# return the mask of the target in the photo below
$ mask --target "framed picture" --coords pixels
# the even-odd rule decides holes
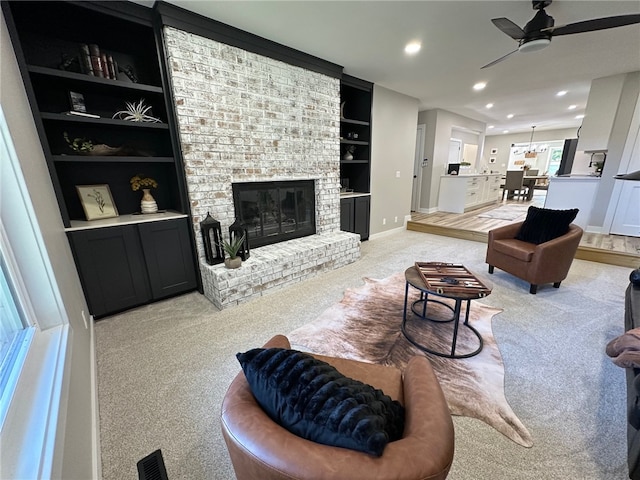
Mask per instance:
[[[496,155],[498,150],[496,149],[498,148],[493,148],[490,150],[490,154],[492,155]]]
[[[493,164],[494,163],[496,162],[496,157],[490,157],[489,159],[489,163]]]
[[[93,220],[117,217],[118,213],[109,188],[108,184],[99,184],[97,185],[77,185],[76,188],[87,220]]]
[[[71,111],[85,113],[87,112],[84,97],[81,93],[69,91],[69,95]]]

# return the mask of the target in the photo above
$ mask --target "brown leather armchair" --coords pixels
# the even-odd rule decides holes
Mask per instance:
[[[583,231],[581,227],[570,223],[568,232],[561,236],[541,244],[528,243],[515,238],[523,222],[519,222],[491,230],[488,234],[488,244],[485,262],[489,264],[488,270],[491,275],[496,267],[530,283],[530,294],[536,294],[539,285],[549,283],[558,288],[567,275],[578,247]]]
[[[238,480],[306,479],[323,480],[347,479],[352,480],[382,480],[445,479],[452,463],[454,452],[454,428],[442,390],[427,358],[422,356],[412,357],[403,374],[396,368],[345,359],[313,355],[331,364],[343,374],[374,386],[405,406],[405,428],[403,438],[387,445],[381,457],[375,457],[353,450],[319,444],[294,435],[270,419],[256,402],[243,373],[239,373],[231,384],[223,400],[221,417],[223,434]],[[264,347],[292,348],[286,336],[276,335]]]

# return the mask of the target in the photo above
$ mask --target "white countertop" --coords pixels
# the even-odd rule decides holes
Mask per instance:
[[[370,196],[371,194],[372,193],[356,192],[348,192],[342,193],[341,191],[340,196],[340,198],[350,198],[355,197]]]
[[[159,221],[187,217],[187,215],[174,211],[166,211],[150,214],[137,214],[121,215],[117,217],[87,221],[77,220],[71,220],[71,228],[66,228],[65,231],[74,231],[125,225]]]
[[[499,173],[479,173],[475,174],[471,173],[464,173],[456,175],[444,174],[440,176],[442,177],[450,178],[455,177],[475,177],[494,176],[500,176],[503,174]]]
[[[598,181],[602,178],[600,176],[585,174],[572,174],[565,176],[550,176],[549,179],[552,182],[565,182],[569,181],[573,182],[578,181]]]

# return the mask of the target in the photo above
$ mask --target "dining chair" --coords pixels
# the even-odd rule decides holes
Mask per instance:
[[[505,183],[503,187],[502,200],[504,200],[505,192],[509,192],[513,192],[513,196],[518,196],[524,199],[525,189],[523,185],[524,170],[511,170],[506,172]]]

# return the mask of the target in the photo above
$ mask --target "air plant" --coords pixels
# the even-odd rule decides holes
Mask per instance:
[[[147,114],[151,109],[153,107],[144,105],[144,99],[140,99],[139,103],[131,102],[126,102],[126,110],[122,110],[115,113],[112,117],[113,119],[117,119],[138,122],[161,123],[161,120],[157,118]]]

